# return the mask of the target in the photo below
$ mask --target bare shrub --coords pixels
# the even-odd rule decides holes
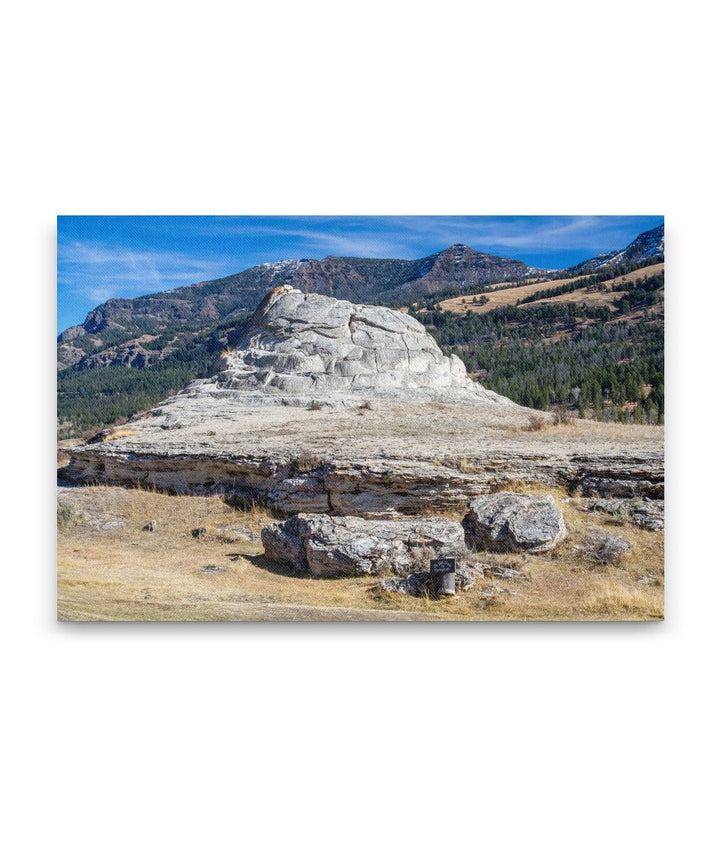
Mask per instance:
[[[57,498],[57,525],[59,529],[64,529],[77,522],[79,518],[79,516],[74,506],[67,500],[63,498]]]
[[[524,430],[531,432],[543,430],[546,426],[547,423],[543,417],[538,415],[531,415],[529,418],[528,423],[525,427]]]
[[[612,513],[608,523],[617,526],[626,526],[629,522],[630,518],[626,508],[621,508]]]
[[[630,543],[621,537],[615,536],[607,536],[596,533],[587,538],[584,542],[575,548],[596,562],[605,565],[619,565],[625,556],[631,549]]]
[[[322,457],[312,452],[306,450],[299,452],[293,463],[297,473],[306,473],[321,468],[325,463]]]
[[[553,420],[553,425],[571,425],[575,423],[575,418],[567,408],[561,407],[553,411],[552,422]]]
[[[436,558],[437,552],[428,543],[423,544],[410,547],[408,552],[410,561],[409,573],[417,573],[429,570],[431,560]]]

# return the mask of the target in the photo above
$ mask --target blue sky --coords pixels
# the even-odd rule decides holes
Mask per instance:
[[[640,216],[327,216],[260,217],[234,216],[58,216],[58,332],[83,321],[87,312],[112,297],[134,297],[233,274],[259,263],[295,258],[320,258],[331,255],[418,259],[458,242],[479,250],[522,260],[532,265],[550,268],[567,267],[600,253],[622,248],[638,234],[663,222],[662,216]]]

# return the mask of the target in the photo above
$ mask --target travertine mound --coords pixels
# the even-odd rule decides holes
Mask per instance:
[[[513,404],[469,379],[462,361],[454,355],[446,357],[422,324],[407,314],[384,307],[356,304],[318,294],[306,294],[289,286],[281,286],[270,291],[248,322],[237,347],[222,358],[216,375],[206,381],[193,384],[189,391],[235,391],[265,398],[256,403],[300,404],[315,401],[332,403],[345,398],[403,397],[413,400],[471,400]]]

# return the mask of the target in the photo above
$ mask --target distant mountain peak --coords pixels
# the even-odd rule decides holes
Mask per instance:
[[[642,233],[623,249],[601,254],[569,269],[568,274],[573,275],[577,273],[601,270],[626,264],[635,264],[646,261],[651,258],[664,258],[664,223]]]

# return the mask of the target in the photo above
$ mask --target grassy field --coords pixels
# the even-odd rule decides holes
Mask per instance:
[[[58,522],[58,619],[71,621],[356,620],[625,620],[658,619],[663,617],[663,532],[645,532],[630,525],[617,526],[609,517],[581,510],[572,499],[562,505],[570,537],[551,554],[500,557],[499,564],[518,566],[527,580],[479,580],[471,590],[449,600],[432,600],[379,592],[374,579],[365,577],[319,580],[298,574],[265,559],[259,539],[224,543],[218,528],[234,524],[256,533],[273,517],[264,509],[241,511],[230,507],[217,497],[172,496],[136,489],[96,486],[61,489]],[[575,548],[589,535],[597,532],[621,536],[633,545],[628,558],[618,566],[597,565]],[[512,592],[485,599],[481,589],[495,583]],[[653,587],[637,583],[645,574],[656,574],[661,584]],[[192,528],[207,527],[207,537],[192,538]],[[156,532],[142,531],[151,518],[159,523]],[[548,488],[523,487],[526,492],[549,493]],[[558,502],[568,498],[560,491],[554,491]],[[224,570],[203,572],[208,566],[219,566]],[[480,554],[477,559],[499,559]]]
[[[556,288],[575,281],[581,282],[588,277],[576,277],[569,279],[536,281],[513,288],[506,288],[475,295],[470,294],[445,300],[439,304],[442,310],[457,313],[464,313],[469,310],[474,313],[483,314],[501,306],[515,305],[517,301],[550,288]],[[588,290],[584,285],[573,291],[550,298],[544,298],[530,304],[574,302],[592,305],[607,305],[622,296],[623,292],[611,292],[613,286],[633,283],[645,277],[651,277],[664,271],[664,262],[645,267],[602,283],[602,290]],[[488,298],[488,302],[482,305],[475,305],[471,303],[474,296],[479,298],[483,296]]]

